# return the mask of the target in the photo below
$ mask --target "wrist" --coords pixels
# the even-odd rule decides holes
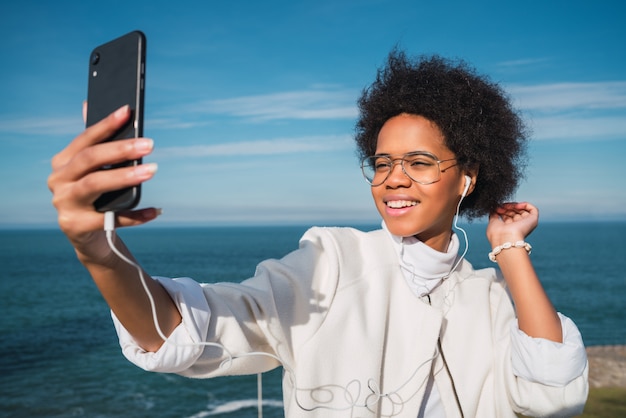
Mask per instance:
[[[487,238],[492,248],[493,248],[506,242],[515,242],[526,239],[526,235],[516,232],[502,232],[498,233],[488,233]]]
[[[87,242],[83,242],[79,244],[74,244],[74,249],[78,259],[84,266],[97,266],[106,267],[112,265],[115,261],[115,259],[106,239],[105,233],[100,231],[94,233]]]
[[[529,256],[532,250],[532,246],[528,243],[523,240],[519,240],[515,241],[506,241],[499,245],[495,246],[492,250],[488,255],[489,259],[493,262],[497,262],[496,257],[503,251],[515,249],[524,249]]]

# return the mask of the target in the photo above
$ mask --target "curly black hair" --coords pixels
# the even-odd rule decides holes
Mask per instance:
[[[497,85],[484,76],[478,75],[465,61],[454,61],[437,56],[421,56],[411,61],[403,51],[395,49],[389,55],[385,66],[379,70],[375,82],[363,91],[358,103],[360,114],[356,124],[356,141],[360,158],[375,154],[379,131],[387,120],[402,113],[423,116],[436,124],[444,135],[446,145],[456,156],[462,169],[479,168],[478,175],[474,191],[462,201],[461,213],[469,220],[490,214],[500,204],[512,196],[523,174],[526,163],[527,132],[521,118],[513,108],[506,93]]]

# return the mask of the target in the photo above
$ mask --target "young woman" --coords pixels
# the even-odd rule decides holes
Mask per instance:
[[[531,203],[504,203],[518,186],[525,147],[524,127],[500,88],[465,65],[434,56],[410,59],[395,50],[373,84],[362,94],[356,139],[362,159],[362,171],[371,186],[373,200],[382,218],[382,229],[366,233],[350,228],[311,228],[302,238],[298,249],[279,260],[267,260],[258,266],[255,276],[239,284],[199,284],[190,279],[154,278],[145,282],[155,306],[157,321],[137,270],[112,250],[103,231],[103,215],[93,210],[93,202],[101,193],[147,181],[155,174],[154,165],[98,172],[103,165],[144,156],[152,151],[152,140],[142,139],[101,143],[129,118],[126,107],[85,131],[53,158],[49,184],[61,227],[111,307],[124,354],[143,369],[200,377],[253,373],[284,366],[283,388],[286,417],[358,417],[381,416],[422,417],[513,417],[517,414],[566,416],[580,413],[587,397],[587,361],[581,336],[573,322],[555,311],[532,266],[527,237],[538,224],[538,211]],[[489,255],[500,269],[475,270],[459,253],[460,241],[452,226],[459,212],[470,218],[490,215],[486,233],[493,249]],[[158,210],[151,208],[116,214],[117,227],[140,225],[157,217]],[[132,260],[132,256],[114,234],[111,243]]]

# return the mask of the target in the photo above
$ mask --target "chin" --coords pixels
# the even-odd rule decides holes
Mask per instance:
[[[414,236],[420,233],[419,231],[406,225],[399,225],[392,220],[385,219],[385,223],[387,227],[391,234],[398,236],[405,237]]]

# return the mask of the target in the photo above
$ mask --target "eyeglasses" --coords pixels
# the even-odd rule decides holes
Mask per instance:
[[[364,177],[371,186],[378,186],[384,183],[393,169],[394,165],[399,162],[404,173],[412,180],[420,184],[425,185],[437,182],[440,178],[441,173],[458,164],[455,164],[442,170],[439,163],[456,160],[456,158],[442,160],[438,160],[436,156],[426,151],[415,151],[394,158],[388,155],[377,155],[366,157],[361,161],[361,167]]]

